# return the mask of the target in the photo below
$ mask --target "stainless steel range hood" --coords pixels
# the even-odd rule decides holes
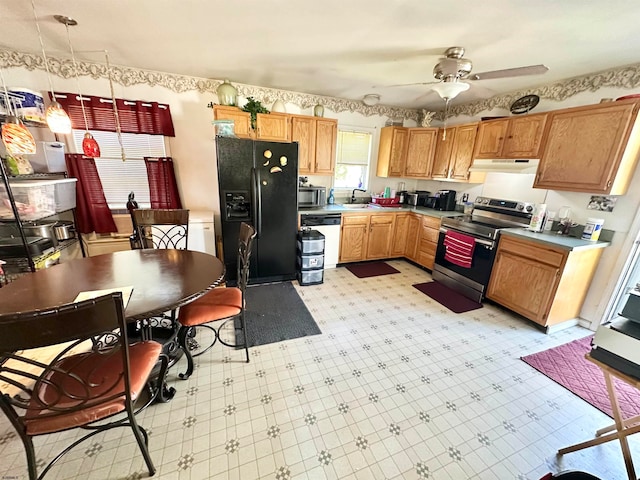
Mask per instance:
[[[539,163],[539,159],[474,159],[472,164],[469,170],[472,172],[485,172],[508,173],[528,173],[535,174]]]

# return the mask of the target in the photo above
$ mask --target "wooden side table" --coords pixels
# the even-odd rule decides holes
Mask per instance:
[[[637,480],[628,442],[626,437],[635,433],[640,432],[640,415],[626,419],[623,418],[620,410],[613,380],[613,376],[640,390],[640,380],[627,375],[591,357],[591,354],[586,354],[585,358],[598,366],[603,372],[612,409],[615,423],[612,425],[601,429],[596,432],[594,439],[563,448],[557,452],[561,455],[593,446],[599,445],[615,439],[619,439],[629,480]]]

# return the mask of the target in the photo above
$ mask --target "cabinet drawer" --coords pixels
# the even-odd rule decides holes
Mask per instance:
[[[557,267],[562,265],[567,255],[566,251],[553,249],[550,247],[545,247],[535,243],[503,236],[500,240],[499,247],[500,250],[518,255],[522,257],[529,258],[535,261]]]
[[[436,243],[438,242],[439,230],[431,228],[425,228],[424,225],[423,226],[420,238],[422,240],[426,240],[430,242]]]
[[[342,225],[368,225],[368,215],[346,215],[342,214]]]
[[[419,244],[419,252],[424,253],[431,255],[435,255],[436,250],[437,248],[437,244],[429,241],[423,240],[421,240]]]
[[[418,252],[417,259],[417,263],[427,268],[432,270],[434,265],[435,257],[435,255],[430,253]]]
[[[441,221],[439,218],[427,216],[423,216],[422,219],[422,223],[423,227],[433,228],[437,230],[440,228]]]
[[[389,224],[393,223],[394,218],[394,214],[389,214],[391,215],[372,215],[370,219],[370,223],[374,225],[377,224]]]

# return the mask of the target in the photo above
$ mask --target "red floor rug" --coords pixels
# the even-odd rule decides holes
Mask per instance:
[[[525,362],[548,377],[600,410],[613,418],[611,407],[603,374],[599,367],[584,358],[591,349],[591,343],[592,335],[548,350],[520,358]],[[640,415],[640,391],[614,378],[620,408],[624,418]]]
[[[384,262],[371,262],[369,263],[365,263],[350,265],[346,267],[348,270],[359,278],[364,278],[376,276],[400,273],[398,270]]]
[[[412,285],[412,286],[455,313],[462,313],[477,309],[482,308],[482,304],[476,302],[468,298],[456,291],[451,289],[440,283],[434,281]]]

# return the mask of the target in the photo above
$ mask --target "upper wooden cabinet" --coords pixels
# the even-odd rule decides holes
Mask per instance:
[[[408,135],[408,129],[403,127],[382,127],[380,135],[380,140],[378,152],[378,159],[376,175],[380,177],[402,177],[404,174]]]
[[[329,175],[333,174],[335,167],[335,162],[337,135],[337,120],[307,116],[291,115],[291,140],[299,143],[299,174],[316,174]]]
[[[256,139],[268,141],[278,141],[287,142],[291,141],[291,118],[289,115],[278,113],[271,113],[269,114],[257,114],[256,119]]]
[[[230,120],[234,121],[234,132],[237,137],[244,138],[252,138],[251,120],[249,112],[245,112],[234,106],[228,106],[214,105],[213,110],[215,120]]]
[[[316,126],[315,155],[315,168],[314,173],[318,174],[333,175],[335,168],[337,133],[337,120],[331,119],[316,119]]]
[[[431,177],[435,179],[450,180],[454,180],[460,182],[480,182],[484,181],[484,174],[472,174],[468,171],[473,159],[474,146],[476,142],[478,127],[478,123],[470,123],[447,128],[445,137],[443,129],[440,129],[437,134],[436,145],[436,151],[432,169]]]
[[[394,127],[385,127],[381,129],[380,143],[378,152],[377,177],[399,177],[430,178],[435,150],[435,141],[437,134],[437,128],[416,128]]]
[[[431,172],[436,145],[436,138],[439,130],[435,128],[410,128],[408,134],[407,148],[404,172],[404,177],[427,178],[431,177]]]
[[[638,122],[638,111],[640,104],[632,100],[622,101],[561,110],[550,112],[545,136],[546,140],[542,148],[542,155],[533,187],[538,188],[618,195],[626,193],[638,160],[640,149],[640,122]]]
[[[547,121],[548,113],[515,117],[480,122],[472,158],[485,159],[510,158],[539,158],[545,125]]]

